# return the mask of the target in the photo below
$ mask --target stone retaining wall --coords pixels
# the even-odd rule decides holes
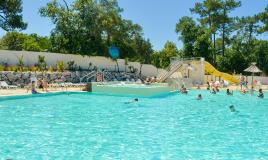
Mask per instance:
[[[31,80],[31,77],[35,77],[39,79],[45,78],[48,83],[54,83],[60,80],[62,80],[65,82],[79,83],[80,82],[80,78],[92,72],[93,71],[84,71],[68,72],[70,71],[62,72],[55,72],[51,73],[45,72],[44,73],[40,72],[9,72],[4,71],[0,72],[0,81],[5,81],[10,85],[15,85],[23,87],[24,86],[29,84]],[[110,73],[106,73],[104,77],[105,81],[119,81],[130,80],[135,81],[139,79],[140,78],[136,75],[132,73],[119,72],[108,72]],[[90,79],[84,78],[82,82],[90,81],[94,81],[96,80],[96,76],[94,73],[93,75]]]

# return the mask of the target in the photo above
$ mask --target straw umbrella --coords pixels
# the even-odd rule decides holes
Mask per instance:
[[[261,73],[262,71],[257,67],[255,62],[251,64],[248,68],[243,71],[252,73],[252,87],[253,85],[253,81],[254,73]]]

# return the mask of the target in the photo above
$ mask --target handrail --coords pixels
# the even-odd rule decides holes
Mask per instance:
[[[160,76],[159,77],[158,79],[160,79],[157,81],[162,82],[168,77],[171,75],[184,64],[182,63],[184,62],[180,61],[175,63],[170,64],[168,68],[168,72]]]
[[[81,78],[80,79],[80,83],[81,83],[83,79],[87,77],[87,82],[88,80],[88,79],[93,77],[95,72],[97,71],[93,71],[89,73]]]

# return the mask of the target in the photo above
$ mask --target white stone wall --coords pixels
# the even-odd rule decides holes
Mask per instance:
[[[38,60],[38,56],[40,55],[45,56],[46,63],[50,66],[55,66],[58,60],[59,61],[64,61],[65,65],[66,67],[68,62],[73,60],[79,66],[83,69],[87,69],[89,67],[89,63],[92,63],[92,67],[96,66],[100,69],[107,69],[113,72],[116,68],[116,62],[109,58],[105,57],[95,56],[93,57],[69,54],[52,53],[44,52],[36,52],[22,51],[18,51],[0,50],[0,63],[7,63],[11,65],[16,65],[18,62],[18,57],[23,56],[25,65],[27,66],[36,64]],[[155,66],[151,65],[146,64],[142,65],[142,74],[149,77],[153,76],[157,76],[158,72],[158,70]],[[127,66],[127,71],[130,71],[129,70],[128,66],[132,66],[138,70],[138,74],[140,71],[140,66],[141,66],[139,62],[129,62]],[[120,71],[125,71],[125,63],[124,59],[117,59]]]

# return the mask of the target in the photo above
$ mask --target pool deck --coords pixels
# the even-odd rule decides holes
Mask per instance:
[[[30,90],[28,93],[26,89],[0,89],[0,96],[9,96],[24,95],[29,95],[31,94]],[[56,88],[49,88],[48,91],[49,92],[45,92],[41,90],[36,90],[40,93],[54,93],[67,91],[70,92],[82,92],[81,89],[82,88],[74,87],[68,87],[66,91],[66,89]]]
[[[29,95],[31,94],[30,90],[28,93],[26,89],[22,89],[18,88],[20,89],[0,89],[0,97],[3,96],[8,96],[25,95]],[[60,88],[50,88],[49,87],[48,92],[45,92],[41,90],[36,90],[40,93],[50,93],[65,92],[65,91],[70,92],[82,92],[81,88],[79,87],[69,87],[66,89],[65,87],[64,89]],[[237,91],[235,90],[240,90],[240,86],[230,86],[228,88],[231,90]],[[264,85],[261,87],[264,91],[268,91],[268,85]],[[201,86],[200,89],[202,90],[206,90],[206,86]],[[197,89],[197,87],[193,87],[192,89]],[[221,88],[220,89],[224,90],[227,88]]]

